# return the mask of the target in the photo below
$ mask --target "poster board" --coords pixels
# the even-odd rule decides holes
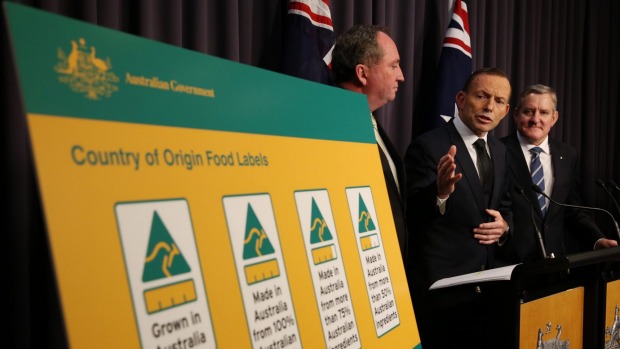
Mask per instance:
[[[421,346],[368,110],[364,96],[167,45],[11,3],[4,5],[30,137],[68,341],[72,348],[114,347],[209,348],[412,348]]]

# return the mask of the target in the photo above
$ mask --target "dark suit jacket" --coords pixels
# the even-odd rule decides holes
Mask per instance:
[[[460,348],[497,348],[497,341],[493,341],[494,326],[507,322],[496,315],[496,304],[483,292],[485,285],[470,284],[430,291],[428,289],[432,283],[440,279],[497,267],[502,265],[496,258],[498,244],[484,245],[474,238],[473,229],[491,218],[484,210],[488,208],[500,211],[504,219],[512,226],[506,167],[506,151],[504,145],[489,134],[487,140],[494,167],[494,183],[489,202],[485,202],[482,186],[477,171],[464,143],[453,122],[416,137],[408,149],[405,158],[408,188],[407,203],[407,218],[410,241],[407,265],[407,274],[418,328],[424,348],[440,349],[453,347],[457,343]],[[455,189],[446,202],[446,210],[442,216],[437,206],[437,165],[441,157],[447,153],[451,145],[456,145],[456,173],[462,173],[463,177],[455,184]],[[455,317],[459,320],[456,326],[448,326]]]
[[[388,162],[379,146],[378,149],[381,159],[383,172],[386,182],[387,189],[392,211],[395,226],[403,260],[405,263],[407,252],[407,233],[405,215],[405,203],[404,196],[400,194],[398,189]],[[390,141],[388,136],[378,122],[377,128],[392,159],[395,165],[399,184],[404,195],[407,188],[406,183],[405,169],[403,161],[399,153]]]
[[[530,205],[516,187],[517,185],[521,187],[534,208],[534,219],[542,235],[547,255],[553,253],[557,256],[566,254],[565,241],[565,234],[574,232],[582,245],[587,249],[592,249],[597,239],[604,237],[590,216],[581,210],[561,207],[550,202],[545,220],[541,216],[540,208],[535,192],[531,189],[533,184],[527,163],[531,160],[525,158],[522,151],[516,133],[500,139],[506,146],[508,154],[509,171],[511,179],[516,185],[511,188],[513,198],[512,203],[512,209],[514,220],[512,244],[503,251],[502,259],[511,264],[529,261],[542,258],[542,254],[533,222],[531,216]],[[577,151],[569,145],[549,138],[549,145],[552,158],[554,181],[551,198],[560,203],[580,205],[579,182],[580,171]]]
[[[430,131],[416,138],[408,148],[405,158],[408,188],[407,213],[408,227],[410,234],[410,257],[408,263],[409,279],[413,287],[424,291],[434,282],[440,279],[500,266],[495,257],[498,244],[486,245],[480,244],[473,236],[473,229],[481,223],[489,221],[490,217],[486,214],[485,209],[490,208],[499,211],[511,227],[510,198],[503,196],[507,190],[506,151],[504,145],[492,136],[488,134],[488,144],[494,167],[494,184],[489,204],[485,203],[482,187],[474,164],[460,135],[451,121],[444,126]],[[446,202],[446,212],[441,215],[436,204],[437,197],[436,178],[439,159],[447,153],[451,145],[456,145],[456,173],[462,173],[463,177],[456,184],[455,189]]]

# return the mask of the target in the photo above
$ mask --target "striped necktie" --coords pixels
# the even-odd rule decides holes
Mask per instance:
[[[539,147],[534,147],[530,149],[532,155],[531,159],[530,170],[531,175],[533,184],[537,185],[543,192],[545,190],[544,177],[544,173],[541,161],[540,160],[540,154],[543,150]],[[538,201],[541,209],[542,216],[545,217],[547,210],[547,203],[545,198],[542,194],[537,194]]]

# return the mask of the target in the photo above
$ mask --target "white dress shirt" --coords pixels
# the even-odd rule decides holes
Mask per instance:
[[[552,157],[549,146],[548,137],[546,137],[540,145],[535,145],[531,144],[517,132],[517,136],[525,159],[529,170],[530,169],[532,156],[530,150],[532,148],[537,146],[541,148],[540,159],[543,171],[544,177],[544,184],[545,188],[544,193],[551,197],[554,180],[554,176],[552,162]]]

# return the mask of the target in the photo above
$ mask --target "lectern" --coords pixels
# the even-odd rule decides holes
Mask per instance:
[[[620,348],[620,247],[612,248],[541,260],[440,280],[432,287],[436,288],[453,287],[469,287],[473,284],[479,284],[483,294],[489,317],[486,323],[480,325],[480,330],[488,334],[491,343],[495,343],[497,348],[532,349],[555,348],[587,348]]]
[[[586,289],[584,321],[584,348],[620,348],[620,319],[618,311],[620,304],[620,247],[567,256],[571,267],[577,276],[583,280],[590,280],[590,287]]]

